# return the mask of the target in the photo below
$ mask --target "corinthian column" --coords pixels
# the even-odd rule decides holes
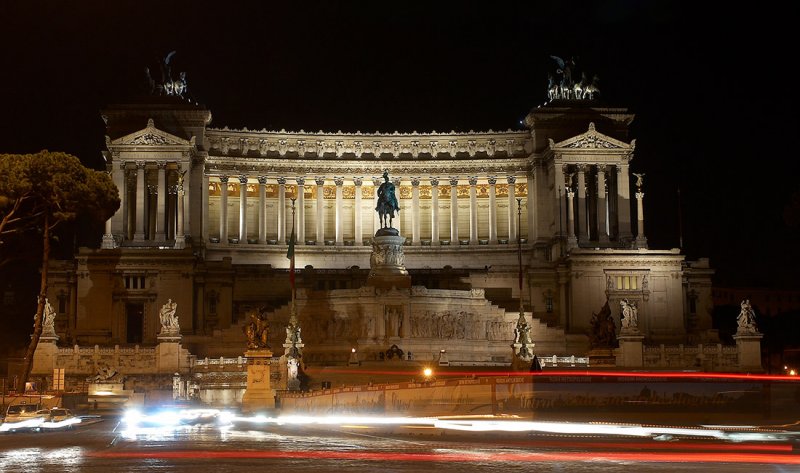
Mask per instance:
[[[420,219],[419,196],[419,191],[420,177],[411,177],[412,191],[412,203],[411,207],[412,217],[412,245],[416,246],[420,246]]]
[[[258,176],[259,189],[258,230],[258,243],[262,244],[266,243],[266,188],[267,176]]]
[[[476,193],[477,177],[469,177],[468,180],[470,187],[469,191],[470,203],[470,245],[478,245],[478,230],[477,207],[477,195]]]
[[[637,200],[637,234],[635,242],[636,244],[636,248],[647,248],[647,240],[644,231],[644,220],[643,205],[644,191],[643,193],[640,187],[636,192],[635,196]]]
[[[179,174],[176,196],[177,198],[177,215],[176,230],[174,248],[177,249],[181,249],[185,248],[186,242],[184,231],[184,198],[185,194],[183,174]]]
[[[156,241],[162,242],[166,240],[165,210],[166,206],[166,162],[157,162],[158,170],[157,197],[155,236]]]
[[[517,220],[515,212],[516,201],[515,200],[515,188],[516,176],[507,176],[508,190],[508,217],[509,239],[509,244],[517,241]]]
[[[451,177],[449,182],[451,186],[451,213],[450,217],[451,227],[450,238],[452,246],[460,244],[458,234],[458,216],[457,193],[458,177]]]
[[[355,186],[354,203],[354,231],[355,245],[359,246],[363,245],[362,210],[362,191],[363,177],[354,177],[353,180]]]
[[[590,237],[588,221],[588,213],[586,203],[586,185],[585,178],[586,166],[582,164],[577,166],[578,180],[578,187],[577,192],[578,196],[577,209],[578,207],[577,224],[577,234],[579,239],[589,241]]]
[[[629,164],[617,165],[617,184],[618,194],[617,217],[619,236],[619,241],[630,241],[632,234],[630,211],[630,189]]]
[[[597,187],[598,201],[597,216],[599,241],[606,244],[609,240],[608,219],[607,199],[606,201],[607,188],[604,165],[597,165]]]
[[[144,214],[147,188],[145,181],[145,162],[143,161],[136,162],[137,170],[137,182],[135,218],[136,218],[134,240],[139,241],[143,241],[145,237],[144,230]]]
[[[439,195],[439,179],[436,177],[431,177],[430,182],[432,187],[431,192],[431,245],[440,245],[439,230],[439,205],[438,201]]]
[[[402,236],[401,229],[401,223],[402,207],[401,203],[402,203],[400,187],[401,181],[400,177],[396,177],[391,179],[395,187],[397,201],[400,208],[397,212],[396,222],[393,222],[392,226],[398,231],[398,234]]]
[[[316,231],[316,244],[319,246],[324,246],[324,199],[324,191],[323,186],[325,181],[324,177],[318,177],[314,179],[317,186],[317,196],[316,200],[317,206]]]
[[[297,232],[296,236],[297,240],[296,244],[305,245],[305,218],[304,191],[305,177],[301,176],[296,178],[297,186],[297,203],[296,208],[297,226],[296,228]]]
[[[228,224],[227,220],[228,184],[229,176],[219,176],[221,189],[220,198],[220,219],[219,223],[220,227],[220,242],[224,244],[228,244]]]
[[[497,180],[495,176],[491,176],[488,178],[489,188],[489,244],[493,245],[497,243],[497,220],[496,197],[496,184]]]
[[[373,236],[380,228],[380,223],[379,216],[376,210],[378,206],[379,201],[378,190],[382,182],[381,178],[373,177],[372,179],[374,187],[373,192],[373,199],[374,197],[373,206]]]
[[[286,243],[286,204],[285,200],[286,184],[286,177],[280,177],[277,179],[278,185],[277,220],[277,242],[282,245]]]
[[[244,174],[239,177],[240,187],[239,185],[240,193],[239,230],[239,244],[247,244],[247,184],[248,178]]]
[[[343,185],[344,177],[333,177],[336,186],[335,203],[335,246],[342,246],[343,244]]]
[[[577,246],[577,240],[574,229],[575,228],[574,205],[574,199],[575,193],[573,187],[569,187],[566,189],[567,195],[567,203],[568,225],[567,224],[568,231],[568,247],[573,247]]]

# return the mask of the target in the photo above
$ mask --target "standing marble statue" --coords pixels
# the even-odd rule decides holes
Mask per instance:
[[[176,315],[177,307],[177,303],[172,301],[170,298],[162,307],[160,313],[161,333],[177,333],[180,329],[177,314]]]
[[[633,330],[638,329],[638,309],[635,302],[627,299],[623,299],[620,301],[621,311],[621,323],[622,329],[626,329]]]
[[[737,317],[737,324],[738,326],[737,333],[758,333],[757,326],[755,320],[755,313],[748,299],[746,299],[741,302],[741,309],[739,314]]]
[[[55,333],[54,324],[56,314],[52,306],[46,297],[45,302],[43,321],[43,334]]]

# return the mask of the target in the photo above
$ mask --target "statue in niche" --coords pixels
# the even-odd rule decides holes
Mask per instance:
[[[378,212],[381,225],[381,230],[385,228],[392,228],[392,222],[395,212],[400,210],[399,204],[396,197],[395,189],[395,185],[389,181],[388,171],[384,171],[383,176],[385,182],[380,185],[377,192],[378,198],[378,202],[375,210]]]

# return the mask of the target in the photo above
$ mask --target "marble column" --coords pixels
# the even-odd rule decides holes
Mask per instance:
[[[412,202],[411,206],[412,218],[412,246],[418,246],[421,244],[420,235],[420,212],[421,210],[419,206],[419,191],[420,177],[411,177],[412,191]]]
[[[567,239],[568,247],[573,247],[577,246],[577,240],[574,229],[575,227],[574,204],[574,199],[575,193],[573,187],[567,187],[566,191],[567,193]]]
[[[228,184],[229,176],[220,176],[220,210],[219,219],[220,231],[219,230],[220,238],[220,242],[223,244],[228,244]]]
[[[137,171],[136,201],[135,218],[135,227],[134,240],[139,241],[143,241],[145,237],[144,231],[145,229],[144,220],[146,196],[147,188],[145,180],[145,161],[136,161]]]
[[[588,216],[586,201],[586,185],[585,174],[587,169],[585,165],[581,164],[577,166],[578,179],[577,200],[577,206],[578,212],[576,218],[576,233],[579,239],[585,241],[589,241],[590,240]]]
[[[121,201],[119,209],[112,218],[112,232],[123,236],[123,240],[129,238],[126,232],[128,223],[126,219],[129,212],[128,207],[130,203],[127,190],[126,169],[127,163],[115,161],[112,165],[111,169],[113,180],[116,187]],[[117,158],[118,160],[118,155],[114,154],[112,159]]]
[[[336,186],[335,201],[335,246],[343,246],[344,243],[343,238],[343,228],[344,224],[343,217],[343,187],[344,177],[334,177],[333,179]]]
[[[166,188],[167,184],[166,180],[167,176],[166,171],[167,162],[157,162],[158,170],[157,193],[155,236],[156,241],[162,242],[166,240],[166,234],[167,228],[165,224],[166,192]]]
[[[469,191],[470,207],[470,245],[478,245],[478,229],[477,206],[477,192],[476,188],[477,182],[477,177],[469,177],[468,180],[470,187]]]
[[[555,189],[556,197],[553,201],[554,206],[552,215],[556,218],[554,220],[559,238],[563,240],[566,221],[565,215],[565,210],[564,197],[565,193],[564,188],[564,166],[560,164],[556,163],[553,167]]]
[[[317,209],[316,222],[316,246],[324,246],[324,190],[323,186],[325,181],[324,177],[316,177],[315,182],[317,186],[316,209]]]
[[[239,198],[239,244],[247,244],[247,184],[248,178],[244,174],[239,177],[240,187]]]
[[[538,232],[537,215],[535,214],[537,207],[537,203],[538,183],[536,177],[536,168],[532,167],[529,171],[528,176],[527,202],[528,212],[528,230],[527,234],[529,243],[535,242],[538,237]]]
[[[401,220],[402,212],[404,211],[402,203],[400,186],[401,182],[401,178],[397,177],[391,179],[395,187],[395,191],[399,209],[396,213],[396,217],[393,221],[392,225],[398,232],[402,236],[401,224]]]
[[[380,228],[380,221],[379,216],[376,210],[378,206],[379,201],[378,194],[378,189],[382,183],[382,178],[373,177],[372,179],[374,187],[373,190],[373,216],[373,236]]]
[[[362,191],[363,177],[354,177],[353,180],[355,186],[354,197],[354,246],[363,246],[363,233],[362,210]]]
[[[605,174],[605,165],[597,165],[597,200],[598,204],[597,213],[598,231],[599,241],[606,244],[609,240],[608,221],[608,212],[606,196],[607,196],[607,186]]]
[[[451,226],[450,237],[451,245],[459,245],[458,226],[458,213],[457,192],[458,178],[451,177],[449,182],[451,186],[451,201],[450,222]]]
[[[512,175],[507,177],[508,189],[508,212],[509,244],[516,243],[517,241],[517,221],[515,187],[516,177]]]
[[[266,188],[267,176],[258,176],[259,189],[258,214],[258,244],[266,244]]]
[[[495,176],[491,176],[488,178],[489,188],[489,208],[488,212],[489,238],[489,244],[492,245],[497,244],[497,220],[496,197],[496,184],[497,180]]]
[[[644,230],[644,224],[643,203],[644,193],[639,188],[635,195],[637,202],[637,235],[635,240],[635,244],[636,248],[647,249],[647,241]]]
[[[174,249],[183,249],[186,245],[186,241],[184,233],[184,197],[185,193],[182,178],[180,178],[178,182],[176,195],[177,199],[177,216]]]
[[[297,226],[296,228],[297,232],[296,237],[297,239],[296,244],[305,245],[305,205],[304,201],[305,193],[304,189],[305,181],[305,177],[301,176],[296,178],[297,186],[297,195],[296,210]]]
[[[439,179],[436,177],[430,177],[431,191],[431,245],[440,245],[439,230]]]
[[[617,173],[617,188],[618,194],[617,217],[619,236],[619,241],[629,241],[632,237],[632,232],[630,210],[630,191],[629,164],[616,165]]]
[[[276,233],[277,235],[277,244],[282,245],[287,244],[286,231],[286,177],[277,177],[278,187],[277,212],[277,223],[276,221],[277,229]]]
[[[202,181],[202,191],[201,195],[202,201],[202,221],[201,234],[203,242],[208,242],[210,226],[209,217],[209,177],[207,174],[203,173],[201,181]]]

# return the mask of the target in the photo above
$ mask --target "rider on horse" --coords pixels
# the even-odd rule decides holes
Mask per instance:
[[[395,185],[389,182],[388,171],[384,171],[383,176],[385,182],[380,185],[377,192],[378,198],[378,202],[375,210],[379,213],[382,228],[392,228],[392,221],[395,211],[399,211],[400,209],[395,193]],[[387,215],[388,217],[388,225],[387,222]]]

